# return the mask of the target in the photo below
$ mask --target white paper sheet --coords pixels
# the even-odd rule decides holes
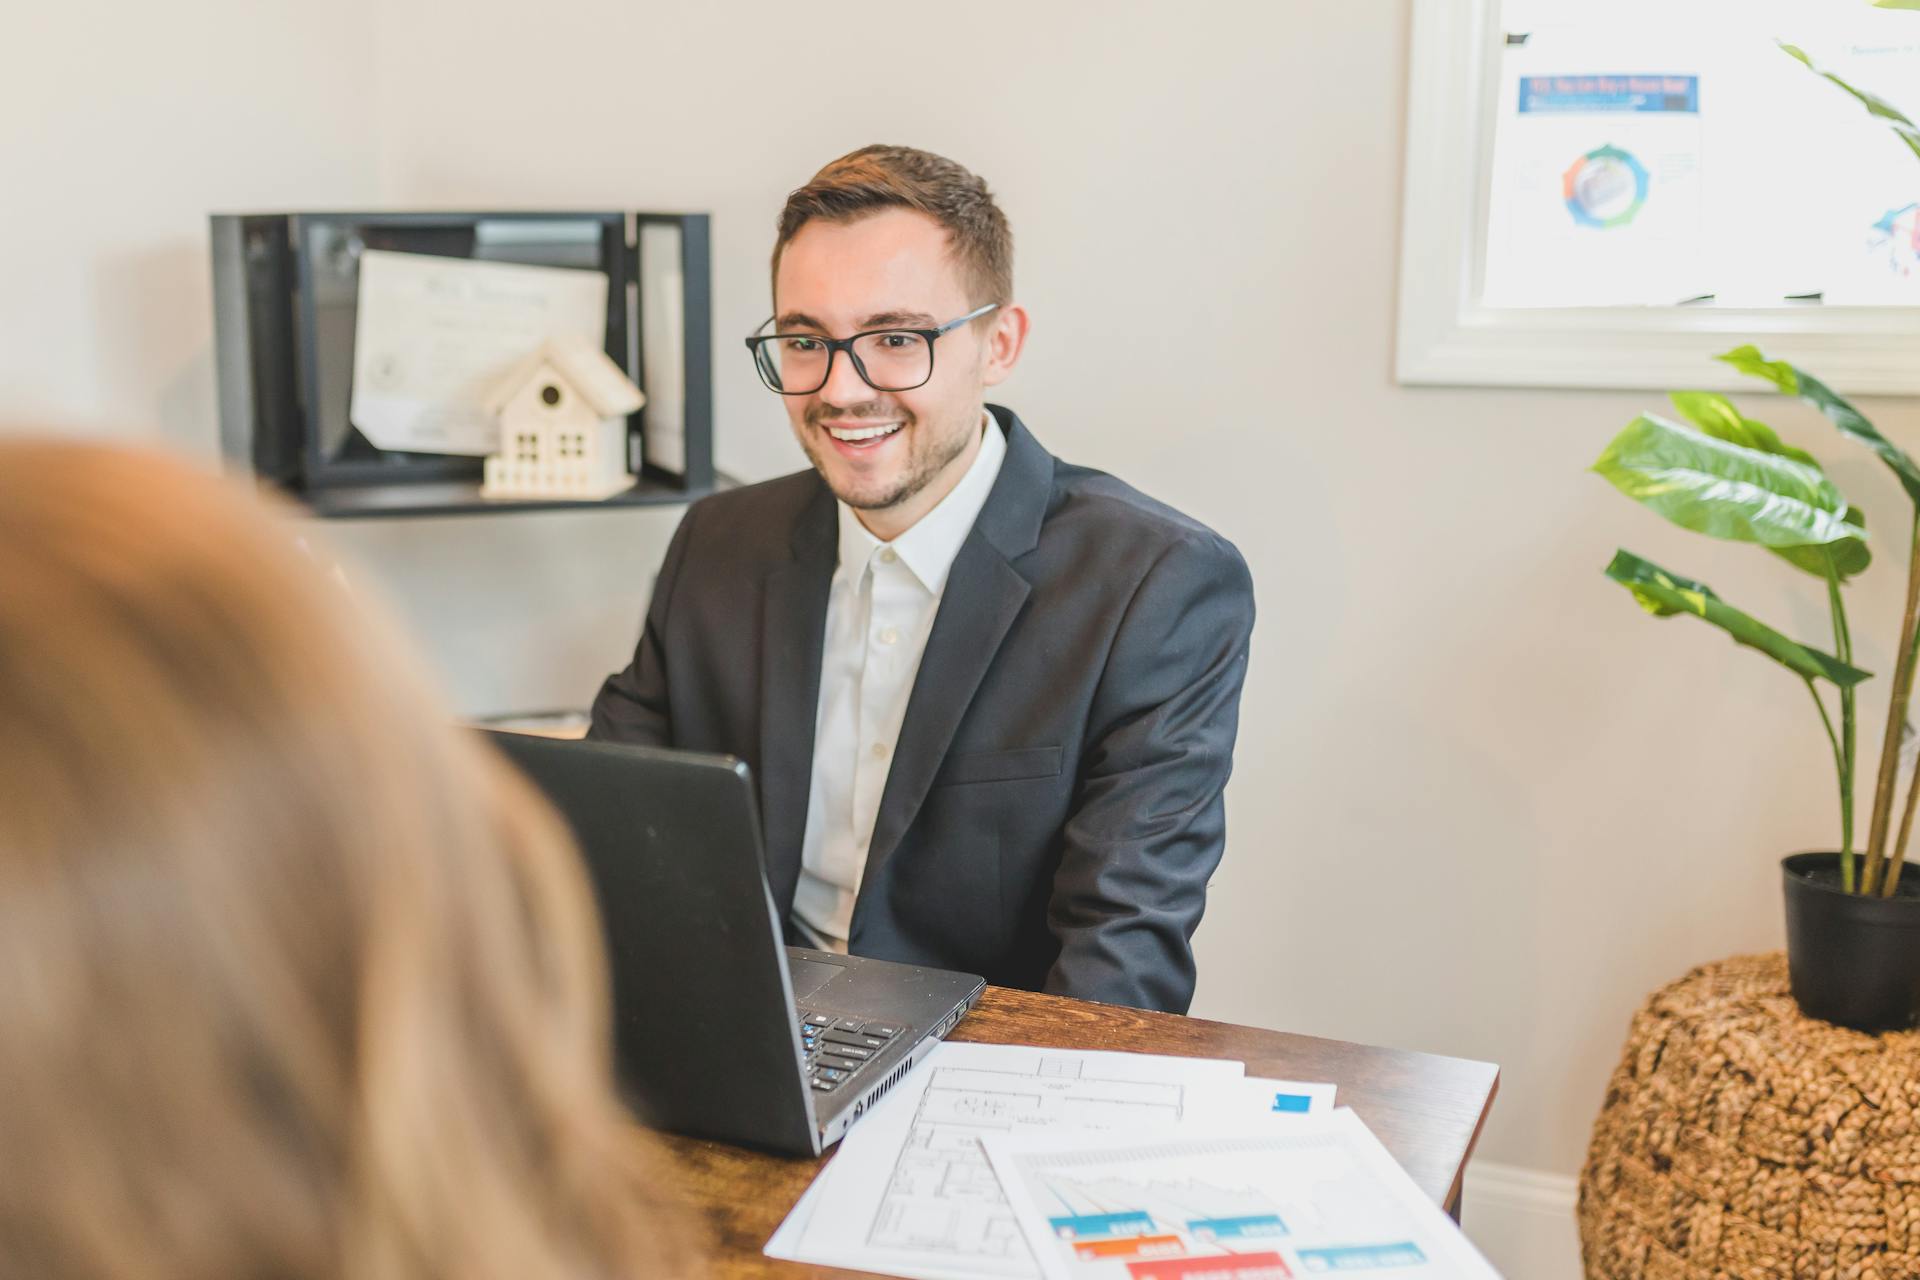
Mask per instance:
[[[685,387],[684,280],[681,262],[682,232],[678,226],[648,222],[639,228],[640,280],[639,314],[641,322],[643,371],[648,402],[642,418],[645,460],[674,474],[684,474],[686,466],[685,431]]]
[[[597,347],[604,347],[608,281],[604,272],[541,267],[370,250],[360,257],[350,421],[379,448],[481,456],[497,451],[500,431],[483,398],[500,376],[550,337],[574,337]]]
[[[838,1153],[766,1247],[770,1256],[934,1280],[975,1280],[980,1277],[1038,1278],[1039,1272],[977,1140],[984,1133],[1031,1132],[1049,1129],[1151,1131],[1178,1125],[1194,1114],[1216,1118],[1231,1101],[1203,1102],[1244,1084],[1244,1064],[1229,1061],[978,1044],[945,1044],[850,1130]]]
[[[1180,1280],[1184,1275],[1219,1280],[1267,1280],[1338,1273],[1386,1280],[1498,1280],[1498,1274],[1397,1164],[1349,1108],[1325,1114],[1230,1128],[1142,1137],[1039,1132],[986,1134],[980,1139],[1047,1280]]]
[[[1242,1080],[1210,1082],[1206,1088],[1191,1091],[1197,1106],[1192,1118],[1196,1124],[1245,1124],[1260,1116],[1296,1117],[1324,1114],[1333,1107],[1336,1095],[1335,1084],[1248,1077]],[[764,1248],[766,1256],[787,1260],[802,1260],[799,1245],[833,1167],[830,1163],[797,1201]]]
[[[1584,67],[1547,63],[1542,73],[1516,74],[1510,57],[1497,126],[1483,297],[1489,305],[1506,307],[1671,304],[1715,290],[1709,255],[1703,249],[1703,170],[1699,74],[1663,74],[1629,63],[1630,74],[1584,74]]]

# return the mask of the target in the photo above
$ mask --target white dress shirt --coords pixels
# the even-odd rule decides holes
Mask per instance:
[[[845,503],[838,503],[838,564],[830,585],[802,863],[793,904],[795,921],[825,948],[843,952],[880,802],[914,682],[953,561],[991,492],[1007,449],[1001,430],[983,413],[981,445],[967,472],[939,504],[890,544],[876,538]]]

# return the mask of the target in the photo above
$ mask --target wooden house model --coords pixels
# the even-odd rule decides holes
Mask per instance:
[[[485,458],[482,496],[506,498],[557,497],[597,500],[630,487],[635,479],[629,467],[627,417],[645,403],[642,392],[604,351],[578,339],[549,339],[502,376],[486,399],[487,410],[497,418],[500,432],[499,452]]]

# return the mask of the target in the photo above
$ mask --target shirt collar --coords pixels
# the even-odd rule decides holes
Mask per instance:
[[[931,595],[940,595],[955,558],[990,494],[1006,454],[1005,437],[991,416],[983,412],[981,445],[966,473],[946,496],[922,518],[890,544],[884,544],[863,526],[854,510],[838,499],[839,565],[841,572],[862,570],[875,552],[888,545]]]

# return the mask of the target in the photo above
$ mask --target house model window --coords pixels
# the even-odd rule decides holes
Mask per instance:
[[[549,497],[600,499],[624,490],[635,482],[627,461],[627,416],[642,407],[645,397],[613,360],[598,348],[577,339],[549,339],[498,381],[485,403],[499,423],[499,451],[485,460],[483,496],[506,498]]]

